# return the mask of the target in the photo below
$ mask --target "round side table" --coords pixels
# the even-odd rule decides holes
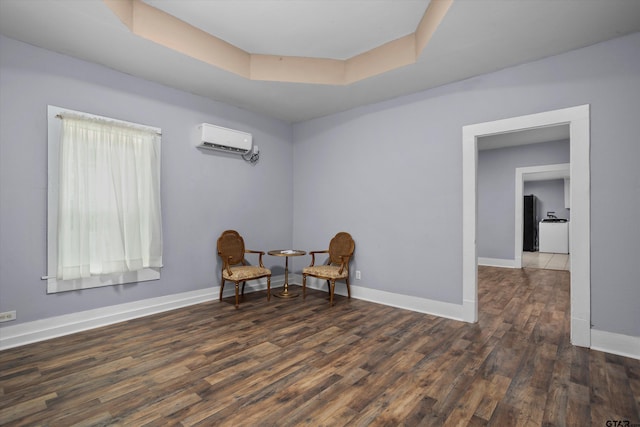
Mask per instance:
[[[267,253],[272,256],[276,256],[285,257],[285,279],[283,289],[280,293],[274,293],[274,296],[282,298],[291,298],[296,297],[300,294],[297,293],[289,292],[288,273],[288,258],[294,256],[301,256],[306,255],[306,252],[301,250],[271,250]]]

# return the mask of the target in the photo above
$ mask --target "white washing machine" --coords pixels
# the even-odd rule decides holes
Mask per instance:
[[[538,239],[539,247],[539,252],[569,254],[569,222],[539,222],[539,229]]]

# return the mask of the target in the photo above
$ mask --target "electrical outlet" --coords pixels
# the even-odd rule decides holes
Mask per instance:
[[[0,313],[0,322],[4,322],[11,321],[16,319],[16,311],[14,310],[15,311],[11,311]]]
[[[356,270],[356,279],[359,280],[361,279],[361,272],[360,270]]]

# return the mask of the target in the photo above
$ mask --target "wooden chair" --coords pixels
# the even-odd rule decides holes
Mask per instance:
[[[242,282],[242,296],[244,296],[244,289],[247,280],[252,280],[267,277],[267,299],[270,300],[270,287],[271,271],[264,267],[262,259],[265,252],[245,249],[244,240],[236,230],[225,230],[217,240],[217,248],[218,254],[223,261],[221,277],[220,296],[220,300],[222,300],[224,285],[226,280],[235,282],[235,305],[237,309],[239,305],[239,283]],[[246,253],[259,254],[259,266],[250,266],[245,259]]]
[[[334,293],[336,280],[345,280],[349,299],[350,298],[349,273],[349,262],[355,250],[355,242],[349,233],[343,232],[339,232],[334,236],[330,242],[328,250],[314,251],[308,252],[312,256],[311,265],[303,269],[303,298],[306,297],[306,282],[307,276],[315,277],[327,280],[330,296],[330,305],[333,306]],[[315,254],[328,253],[329,257],[325,265],[315,265]]]

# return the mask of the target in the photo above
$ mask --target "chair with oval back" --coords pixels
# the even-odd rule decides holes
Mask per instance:
[[[303,269],[303,297],[306,297],[306,280],[308,276],[314,277],[326,280],[329,286],[330,300],[330,305],[333,306],[335,286],[336,280],[344,280],[346,284],[348,296],[350,299],[349,272],[349,263],[353,255],[355,248],[355,242],[349,233],[345,232],[339,232],[331,239],[328,250],[311,251],[309,253],[312,257],[311,265]],[[315,254],[327,253],[329,256],[326,264],[322,265],[315,265]]]
[[[267,300],[270,301],[270,287],[271,271],[264,267],[262,259],[265,252],[245,249],[244,240],[236,230],[225,230],[217,240],[217,248],[218,254],[223,261],[221,277],[220,294],[220,300],[222,300],[224,285],[226,280],[235,282],[235,307],[239,308],[239,283],[242,282],[242,296],[244,296],[244,289],[247,280],[253,280],[267,277]],[[259,266],[255,266],[249,265],[245,258],[245,254],[258,254]]]

